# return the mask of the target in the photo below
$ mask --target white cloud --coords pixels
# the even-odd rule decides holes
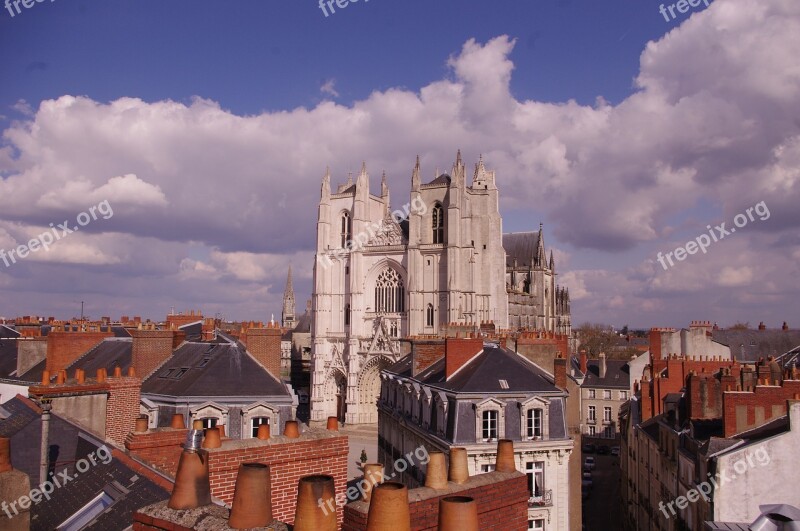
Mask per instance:
[[[321,93],[329,95],[335,98],[339,97],[339,93],[335,89],[335,83],[336,83],[335,79],[328,79],[321,85],[320,90]]]

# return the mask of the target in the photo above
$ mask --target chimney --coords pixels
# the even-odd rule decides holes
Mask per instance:
[[[53,374],[57,374],[59,370],[65,369],[73,362],[92,348],[100,343],[107,337],[113,337],[113,332],[86,332],[80,331],[76,332],[54,331],[50,331],[47,337],[46,369]]]
[[[466,448],[460,447],[451,447],[450,452],[450,463],[448,480],[458,484],[463,484],[469,479],[468,460],[468,456]]]
[[[452,375],[483,349],[483,340],[480,338],[460,339],[454,338],[447,338],[445,348],[445,362],[446,378],[449,379]]]
[[[587,352],[585,349],[581,349],[580,354],[580,369],[583,374],[586,375],[588,370],[588,357]]]
[[[567,385],[567,378],[566,363],[567,361],[559,351],[557,356],[554,360],[554,367],[553,371],[554,377],[554,382],[556,386],[562,389],[566,389]]]
[[[327,506],[323,507],[324,502],[335,498],[334,478],[329,475],[310,475],[299,478],[294,523],[294,531],[325,531],[337,529],[337,511],[326,510]]]
[[[259,463],[241,463],[239,468],[235,484],[235,488],[229,520],[229,526],[234,529],[245,529],[266,527],[274,521],[272,512],[271,499],[270,468],[266,465]]]
[[[441,498],[439,502],[438,531],[479,531],[478,507],[474,498],[465,496],[451,496]]]
[[[763,331],[766,330],[766,327],[763,321],[759,323],[758,328],[759,331]]]
[[[788,325],[786,321],[784,321],[782,325],[782,330],[784,331],[788,331],[789,329]]]
[[[606,354],[602,352],[599,355],[599,376],[601,379],[606,377],[607,367],[606,358]]]
[[[412,376],[415,377],[434,363],[445,356],[445,340],[411,340],[412,367]]]
[[[277,327],[259,328],[251,328],[246,331],[246,343],[247,351],[278,380],[281,380],[280,368],[281,364],[281,328]]]
[[[173,350],[185,339],[185,332],[181,331],[161,330],[130,330],[133,339],[132,346],[132,363],[136,373],[144,379],[172,355]]]
[[[193,509],[211,504],[208,452],[199,448],[203,432],[199,430],[189,430],[183,452],[181,453],[173,489],[168,505],[170,509],[181,510]]]
[[[375,487],[372,492],[367,521],[367,529],[392,529],[398,531],[410,531],[411,527],[410,509],[408,495],[408,490],[406,486],[397,482],[385,482]]]
[[[446,489],[448,484],[448,475],[445,457],[444,453],[440,451],[432,451],[429,456],[429,460],[427,464],[425,487],[436,489]]]

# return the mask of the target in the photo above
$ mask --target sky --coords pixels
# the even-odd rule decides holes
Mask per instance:
[[[800,257],[800,4],[795,0],[713,0],[680,13],[655,0],[424,1],[366,0],[321,9],[314,1],[52,0],[0,9],[0,251],[0,315],[78,316],[82,300],[89,317],[132,315],[161,319],[171,310],[197,309],[229,319],[266,320],[279,316],[287,269],[292,266],[299,310],[310,296],[320,179],[329,165],[335,186],[366,163],[374,194],[385,170],[396,208],[408,201],[411,171],[418,154],[426,181],[451,168],[459,148],[469,169],[481,155],[488,169],[496,170],[504,231],[531,231],[543,223],[547,249],[554,249],[558,282],[571,290],[573,323],[600,322],[622,327],[685,326],[692,320],[800,327],[798,278]]]

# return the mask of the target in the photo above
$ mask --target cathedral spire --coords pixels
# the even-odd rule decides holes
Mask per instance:
[[[485,168],[484,163],[482,158],[482,154],[480,154],[478,163],[475,165],[475,169],[473,179],[473,185],[474,185],[481,181],[485,180]]]
[[[543,237],[543,225],[540,221],[540,226],[538,236],[538,240],[536,261],[538,266],[542,268],[546,267],[546,254],[544,246]]]
[[[283,299],[281,326],[289,328],[293,328],[295,323],[295,297],[293,288],[292,271],[291,265],[290,264],[288,271],[287,279]]]
[[[551,273],[555,273],[554,256],[553,251],[551,248],[549,263],[549,268],[551,271]]]
[[[412,192],[418,190],[421,182],[420,158],[418,154],[416,157],[416,162],[414,168],[412,172],[412,185],[411,183]]]
[[[321,199],[325,200],[329,199],[330,195],[330,171],[329,166],[326,166],[326,171],[324,175],[322,180],[321,193]]]
[[[389,214],[390,208],[390,194],[388,185],[386,177],[385,169],[382,174],[381,185],[381,197],[383,201],[384,205],[384,217]]]

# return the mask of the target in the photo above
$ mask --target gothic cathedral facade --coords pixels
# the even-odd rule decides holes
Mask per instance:
[[[380,392],[379,371],[403,357],[400,338],[439,334],[442,326],[451,323],[476,326],[491,321],[498,330],[525,328],[569,333],[569,293],[555,285],[554,262],[545,260],[541,231],[503,235],[495,173],[486,169],[482,160],[476,164],[470,185],[459,152],[450,174],[438,175],[432,182],[422,183],[419,157],[412,172],[410,200],[404,207],[392,210],[388,185],[383,177],[380,196],[372,195],[365,165],[353,184],[352,178],[332,192],[329,171],[323,178],[318,217],[312,300],[311,421],[323,421],[332,415],[349,424],[377,423],[376,399]],[[515,247],[508,257],[504,244]]]

